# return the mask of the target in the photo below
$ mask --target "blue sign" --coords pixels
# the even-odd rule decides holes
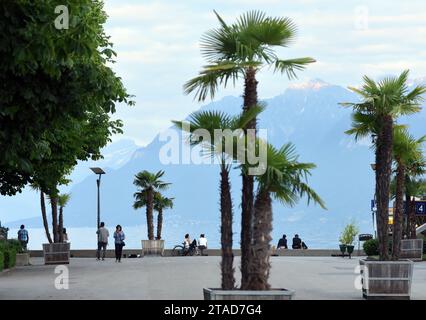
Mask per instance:
[[[415,204],[415,209],[416,215],[426,215],[426,201],[416,201]]]
[[[415,214],[418,215],[426,215],[426,201],[415,201]],[[406,210],[406,201],[404,201],[404,207],[403,205],[404,210],[403,213],[406,214],[408,210]]]
[[[376,209],[376,201],[375,200],[371,200],[371,211],[377,210]]]

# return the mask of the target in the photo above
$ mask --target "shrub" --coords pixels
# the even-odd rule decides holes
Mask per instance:
[[[366,255],[369,256],[374,256],[379,254],[379,244],[378,239],[372,239],[365,241],[363,245],[363,249]]]
[[[23,247],[22,246],[19,240],[15,239],[10,239],[6,241],[8,242],[7,243],[8,247],[15,249],[16,253],[24,253]]]
[[[339,241],[342,243],[340,244],[348,245],[352,245],[355,239],[355,238],[359,231],[357,225],[356,227],[355,222],[350,222],[352,223],[347,224],[344,229],[341,235]]]
[[[0,273],[4,268],[4,255],[3,251],[0,251]]]
[[[17,243],[13,241],[8,240],[6,241],[1,241],[0,244],[0,252],[2,252],[1,261],[2,264],[4,269],[8,269],[14,267],[16,263],[16,255],[19,250],[23,250],[22,249],[19,243],[19,249],[17,250]]]

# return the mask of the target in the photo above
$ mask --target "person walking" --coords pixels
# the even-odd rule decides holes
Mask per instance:
[[[105,223],[101,221],[99,229],[97,230],[98,240],[97,259],[99,262],[100,258],[100,252],[102,249],[102,261],[105,261],[106,249],[108,242],[109,233],[108,229],[105,228]]]
[[[121,225],[117,225],[116,228],[116,229],[113,235],[115,243],[115,252],[116,262],[121,262],[122,252],[123,246],[125,245],[124,241],[125,237],[124,231],[123,233]]]
[[[24,225],[22,225],[21,224],[20,229],[18,232],[18,239],[24,251],[28,250],[27,249],[27,245],[29,241],[29,235],[27,230],[26,230]]]

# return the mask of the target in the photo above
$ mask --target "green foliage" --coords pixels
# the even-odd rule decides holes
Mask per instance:
[[[378,239],[372,239],[365,241],[363,245],[363,249],[366,255],[369,256],[375,256],[379,254],[379,244]]]
[[[174,198],[170,198],[164,197],[161,193],[157,192],[155,192],[154,197],[154,210],[158,212],[161,211],[165,210],[163,209],[173,208],[173,202]]]
[[[110,121],[109,115],[114,112],[116,103],[123,102],[132,104],[121,81],[107,65],[115,54],[103,27],[107,17],[103,9],[103,2],[99,0],[71,0],[66,3],[70,13],[70,22],[69,29],[57,30],[54,24],[56,18],[55,7],[64,3],[58,0],[35,1],[25,0],[1,1],[0,6],[0,53],[2,57],[0,61],[0,99],[2,106],[0,115],[0,193],[10,195],[20,192],[24,185],[35,180],[40,183],[42,188],[54,189],[56,184],[71,168],[78,160],[95,159],[99,157],[99,149],[107,143],[110,134],[121,130],[121,122]]]
[[[7,241],[7,245],[9,248],[13,248],[16,252],[17,253],[22,253],[24,252],[21,244],[19,240],[17,239],[8,239]]]
[[[356,226],[355,222],[350,222],[352,223],[347,224],[342,232],[342,233],[339,239],[340,243],[347,245],[353,245],[355,238],[359,232],[359,228]]]
[[[4,267],[4,253],[0,247],[0,272],[3,271]]]
[[[220,26],[205,33],[201,39],[201,51],[207,63],[200,72],[198,76],[188,81],[183,87],[186,94],[195,93],[195,98],[202,102],[209,96],[213,98],[221,84],[226,87],[230,81],[234,84],[240,78],[244,78],[247,70],[251,68],[258,70],[265,66],[271,66],[275,72],[285,73],[289,79],[296,78],[296,70],[302,70],[309,64],[315,62],[314,58],[307,57],[284,60],[279,58],[273,50],[277,47],[286,47],[295,39],[296,27],[292,20],[286,17],[270,17],[260,11],[250,11],[240,16],[234,23],[228,25],[219,14],[215,12]]]
[[[138,209],[143,207],[147,205],[147,192],[153,192],[153,196],[156,191],[166,190],[171,183],[166,183],[159,179],[164,175],[164,171],[159,171],[155,173],[151,173],[151,172],[144,170],[135,175],[134,183],[140,190],[134,194],[135,201],[133,205],[133,209]]]
[[[0,241],[0,252],[2,253],[3,259],[3,268],[6,269],[12,268],[15,266],[16,260],[16,255],[17,251],[16,244],[15,242],[4,241]],[[22,248],[19,249],[22,250]]]

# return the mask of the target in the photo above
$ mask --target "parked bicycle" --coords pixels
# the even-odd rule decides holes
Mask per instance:
[[[198,255],[197,248],[194,246],[190,245],[189,248],[185,248],[185,244],[183,243],[180,245],[176,245],[172,250],[171,255],[174,256],[188,256]]]

